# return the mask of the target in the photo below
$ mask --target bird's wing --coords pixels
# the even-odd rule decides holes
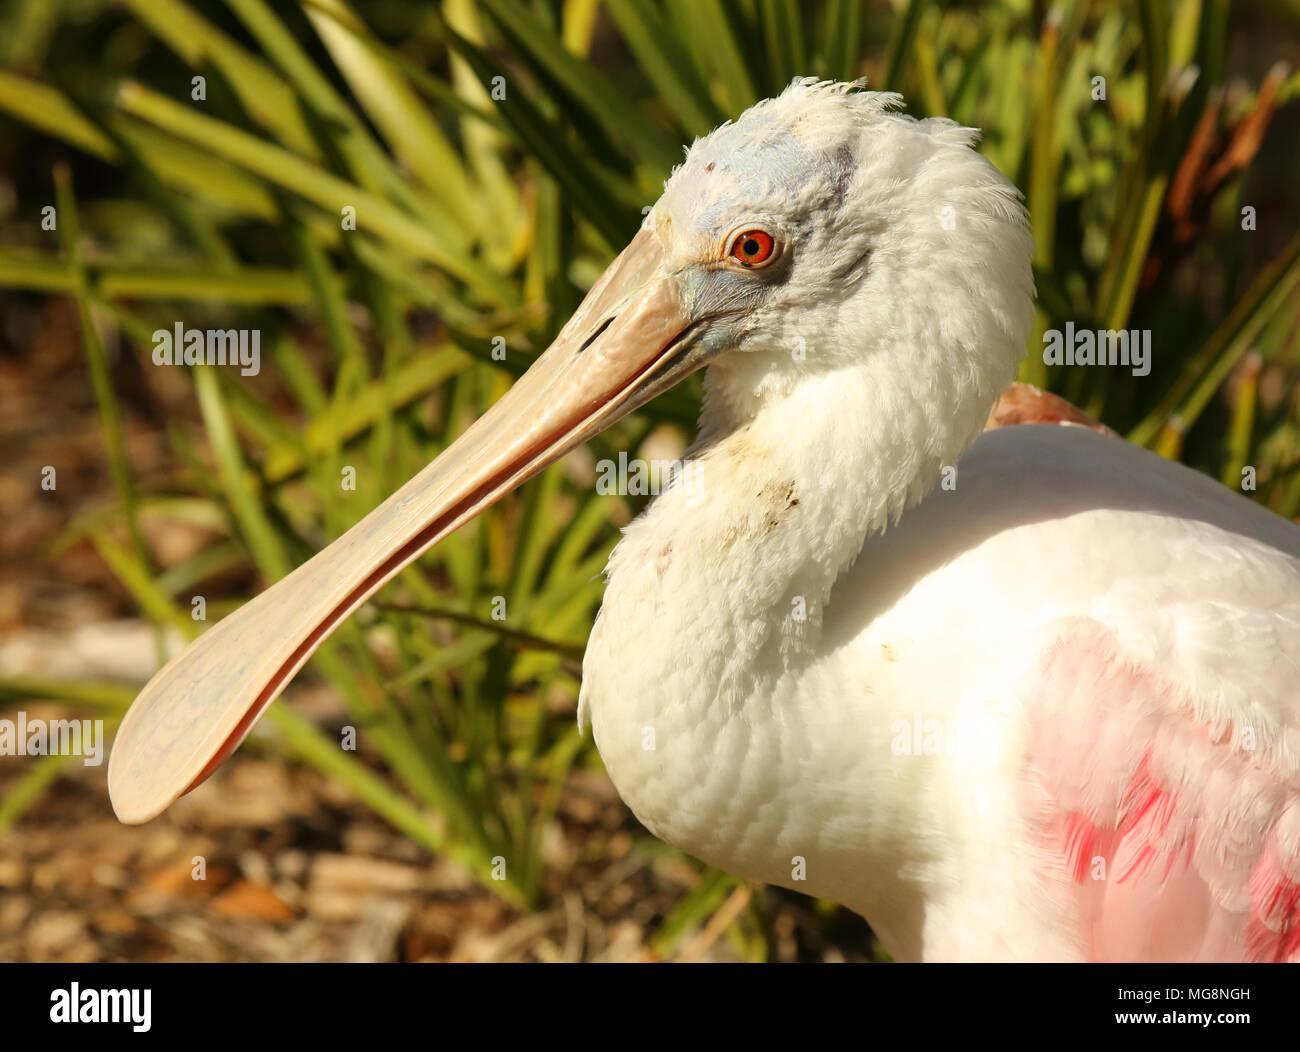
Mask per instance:
[[[1024,802],[1045,878],[1076,920],[1086,953],[1098,960],[1201,960],[1300,961],[1300,562],[1271,546],[1194,519],[1158,519],[1145,524],[1132,512],[1134,545],[1150,548],[1146,565],[1094,595],[1088,615],[1063,618],[1032,672],[1025,695],[1030,723]],[[1164,480],[1174,473],[1153,461],[1149,470]]]
[[[1126,632],[1088,617],[1063,626],[1035,669],[1027,691],[1030,728],[1023,797],[1032,850],[1051,893],[1075,921],[1085,954],[1096,960],[1211,960],[1300,961],[1300,671],[1295,664],[1300,636],[1300,581],[1294,581],[1290,599],[1271,609],[1217,599],[1184,600],[1150,611]],[[1275,580],[1264,591],[1279,594]]]
[[[1057,917],[1077,919],[1081,952],[1111,959],[1300,959],[1300,529],[1209,479],[1124,442],[1080,427],[1026,426],[987,431],[960,465],[955,491],[937,491],[904,517],[902,527],[872,540],[833,604],[825,627],[830,646],[847,645],[869,624],[889,638],[915,639],[918,652],[951,656],[912,671],[918,707],[937,706],[944,690],[1009,698],[1008,720],[1027,732],[1004,769],[1018,788],[1028,855],[1058,905]],[[964,670],[957,681],[938,667],[956,662]]]

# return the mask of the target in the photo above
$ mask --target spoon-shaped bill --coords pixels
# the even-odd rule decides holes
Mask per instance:
[[[593,436],[700,366],[694,351],[696,330],[680,278],[666,271],[660,241],[644,227],[595,285],[554,343],[489,411],[430,464],[338,540],[204,633],[156,674],[135,699],[116,736],[108,771],[109,792],[118,818],[129,823],[146,822],[203,781],[237,747],[261,715],[325,638],[375,591],[428,548],[579,443]]]

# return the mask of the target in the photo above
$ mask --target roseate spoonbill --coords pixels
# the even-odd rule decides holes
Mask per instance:
[[[1300,529],[1207,478],[1109,435],[1066,425],[981,428],[1024,353],[1033,315],[1032,241],[1016,189],[971,147],[976,134],[947,120],[913,120],[892,112],[898,97],[805,79],[695,143],[634,239],[604,274],[551,346],[500,402],[442,455],[338,541],[208,631],[148,683],[120,727],[108,774],[114,807],[124,822],[146,821],[203,780],[234,748],[324,637],[404,565],[552,460],[702,366],[709,365],[692,490],[670,485],[627,530],[609,561],[607,592],[587,649],[579,710],[623,799],[654,834],[730,872],[837,900],[864,915],[896,959],[1238,959],[1268,961],[1300,959]]]

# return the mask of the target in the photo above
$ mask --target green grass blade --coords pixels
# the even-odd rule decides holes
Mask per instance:
[[[770,91],[779,91],[796,76],[817,75],[817,71],[809,71],[804,53],[802,23],[797,0],[760,0],[759,5],[763,34],[768,58]]]
[[[118,101],[125,110],[179,137],[189,140],[315,204],[338,218],[345,206],[355,207],[358,230],[366,230],[458,277],[494,302],[509,302],[513,296],[500,278],[389,202],[277,146],[217,120],[202,115],[138,83],[126,83],[121,90]]]
[[[255,486],[249,481],[247,469],[232,428],[228,411],[213,366],[199,366],[192,370],[197,398],[210,443],[217,462],[219,480],[255,564],[268,584],[288,574],[292,566],[279,536],[269,521]]]
[[[90,154],[106,161],[115,161],[118,152],[111,139],[91,121],[76,109],[63,94],[54,87],[0,68],[0,109],[33,127],[65,141]]]
[[[920,26],[925,7],[925,0],[907,0],[902,16],[896,16],[893,27],[885,65],[885,73],[883,81],[879,86],[880,90],[899,91],[902,87],[902,77],[906,62],[913,57],[915,40]]]
[[[864,28],[865,9],[860,0],[829,0],[825,13],[821,51],[826,63],[825,76],[840,81],[852,81],[861,75],[865,47]]]
[[[522,92],[517,89],[498,103],[501,114],[522,145],[527,148],[564,189],[572,202],[584,212],[612,249],[626,243],[635,232],[640,218],[634,211],[619,204],[609,192],[599,174],[575,154],[562,131],[548,122]],[[444,31],[450,43],[485,84],[495,75],[493,64],[484,53],[464,37],[448,27]]]
[[[1250,349],[1250,342],[1277,309],[1288,303],[1300,280],[1300,234],[1296,234],[1273,262],[1257,275],[1245,294],[1200,350],[1184,363],[1177,380],[1156,406],[1128,435],[1129,440],[1140,445],[1150,445],[1165,425],[1176,416],[1185,428],[1190,426],[1238,361]]]
[[[267,64],[201,16],[183,0],[122,0],[135,16],[195,70],[208,61],[219,69],[238,96],[242,106],[261,126],[273,131],[279,141],[292,151],[312,158],[320,156],[293,91]]]
[[[681,159],[681,145],[675,136],[646,117],[625,94],[592,65],[575,57],[537,14],[518,0],[485,0],[484,7],[530,63],[550,76],[594,118],[608,137],[635,153],[642,161],[666,172]]]
[[[608,0],[607,9],[617,25],[621,34],[660,96],[688,134],[695,136],[705,135],[724,119],[714,105],[688,54],[655,5],[644,0]]]

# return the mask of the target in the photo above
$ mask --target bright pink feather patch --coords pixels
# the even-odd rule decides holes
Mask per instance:
[[[1061,642],[1048,655],[1031,690],[1034,701],[1029,765],[1025,782],[1027,811],[1041,851],[1043,879],[1075,928],[1085,953],[1093,960],[1300,961],[1300,788],[1268,765],[1263,750],[1239,747],[1241,726],[1210,726],[1196,719],[1197,706],[1151,672],[1124,664],[1104,638],[1090,633]]]

